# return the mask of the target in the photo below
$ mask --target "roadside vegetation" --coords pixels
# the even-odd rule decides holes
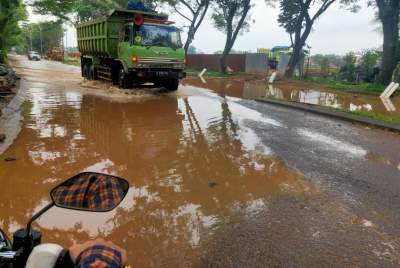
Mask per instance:
[[[382,52],[371,49],[356,53],[352,52],[348,53],[344,56],[332,55],[315,55],[308,58],[305,68],[305,72],[303,76],[296,78],[323,85],[325,87],[331,89],[358,93],[375,94],[379,94],[383,92],[387,85],[382,84],[379,79],[380,70],[379,59],[381,58]],[[396,94],[399,95],[398,91]]]
[[[65,57],[63,61],[61,62],[68,65],[76,66],[79,66],[80,68],[81,64],[80,60],[79,58]]]
[[[39,52],[42,56],[47,54],[50,49],[51,51],[54,47],[58,47],[62,42],[64,32],[63,23],[60,19],[56,21],[43,22],[33,23],[25,23],[21,24],[21,32],[20,36],[21,42],[14,47],[17,53],[21,54],[25,54],[29,51],[35,51]]]
[[[349,113],[366,117],[374,119],[380,121],[390,123],[396,125],[400,125],[400,119],[399,117],[387,115],[370,111],[352,111],[345,109],[338,109],[341,111]]]
[[[383,92],[385,88],[385,86],[381,84],[377,83],[372,83],[360,82],[356,83],[350,82],[343,80],[338,80],[334,78],[314,77],[309,77],[304,80],[311,82],[323,85],[324,87],[335,90],[346,91],[356,93],[364,93],[379,94]],[[395,93],[398,94],[400,93]]]
[[[0,63],[5,63],[7,60],[7,55],[11,48],[21,42],[20,38],[21,30],[18,24],[20,21],[24,20],[27,16],[26,10],[22,0],[1,0],[0,3]]]

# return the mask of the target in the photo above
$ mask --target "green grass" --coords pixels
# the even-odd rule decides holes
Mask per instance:
[[[337,109],[343,112],[345,112],[353,114],[370,118],[380,121],[389,123],[397,125],[400,125],[400,117],[397,117],[383,114],[370,111],[352,111],[345,109]]]
[[[81,64],[79,59],[71,59],[67,58],[63,60],[62,63],[69,65],[78,66],[82,65]]]
[[[31,112],[33,107],[33,103],[31,101],[27,100],[25,101],[21,104],[21,108],[22,114],[24,117],[28,116]]]
[[[207,70],[207,71],[204,76],[205,77],[210,77],[221,78],[232,77],[239,74],[241,73],[236,73],[230,74],[222,73],[218,71],[212,70]],[[188,75],[195,75],[197,76],[203,70],[199,69],[195,69],[187,68],[186,71]]]
[[[350,82],[331,79],[332,78],[315,77],[311,77],[306,79],[306,81],[321,84],[331,89],[345,91],[355,92],[364,93],[362,92],[371,93],[381,93],[384,91],[385,87],[384,85],[376,83],[368,83],[362,82],[355,84]],[[396,95],[400,95],[400,92],[397,92]]]

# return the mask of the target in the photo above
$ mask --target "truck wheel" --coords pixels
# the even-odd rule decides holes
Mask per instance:
[[[178,89],[179,85],[179,80],[177,79],[172,79],[167,81],[164,83],[164,87],[168,90],[166,91],[176,91]]]
[[[90,79],[88,78],[89,74],[89,70],[88,66],[89,67],[87,63],[85,63],[83,67],[83,77],[87,79]]]
[[[95,76],[94,78],[94,65],[92,63],[88,62],[89,63],[85,63],[84,66],[83,73],[84,77],[88,80],[94,80]]]
[[[118,76],[118,84],[119,88],[123,89],[127,89],[128,87],[128,83],[127,76],[124,70],[125,69],[120,69]]]
[[[89,65],[89,69],[88,80],[96,80],[95,73],[95,69],[93,64],[91,63],[87,64]]]

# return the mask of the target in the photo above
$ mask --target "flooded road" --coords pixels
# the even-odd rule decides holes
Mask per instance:
[[[395,96],[388,100],[382,101],[377,95],[365,95],[334,91],[316,86],[317,85],[300,81],[284,82],[279,82],[274,85],[267,85],[265,81],[259,80],[260,81],[237,79],[222,79],[208,78],[204,84],[199,78],[189,78],[184,83],[207,89],[212,89],[222,95],[248,99],[267,98],[273,98],[281,100],[291,101],[310,104],[317,105],[339,109],[346,109],[352,111],[370,111],[392,116],[400,116],[400,96]]]
[[[8,234],[23,226],[31,215],[49,202],[49,192],[55,185],[81,171],[105,172],[127,178],[131,187],[127,197],[116,211],[103,214],[66,211],[54,208],[34,225],[44,233],[44,241],[59,243],[66,246],[100,236],[126,248],[133,267],[239,267],[300,266],[309,267],[332,266],[376,266],[395,267],[400,265],[400,195],[400,137],[395,134],[377,130],[372,130],[325,118],[229,97],[238,95],[203,89],[188,81],[175,94],[160,94],[128,95],[117,90],[96,88],[82,81],[78,68],[51,62],[30,62],[20,56],[13,60],[18,73],[22,76],[25,99],[20,133],[0,157],[0,182],[2,186],[0,205],[0,225]],[[2,161],[7,157],[17,158],[12,162]]]

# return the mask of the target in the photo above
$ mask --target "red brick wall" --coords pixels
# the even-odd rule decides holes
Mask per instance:
[[[191,54],[187,56],[188,66],[189,68],[198,69],[206,68],[212,70],[219,70],[219,60],[222,55],[214,54]],[[227,65],[236,72],[245,72],[246,60],[246,54],[231,54],[233,55],[228,55],[227,60]]]

